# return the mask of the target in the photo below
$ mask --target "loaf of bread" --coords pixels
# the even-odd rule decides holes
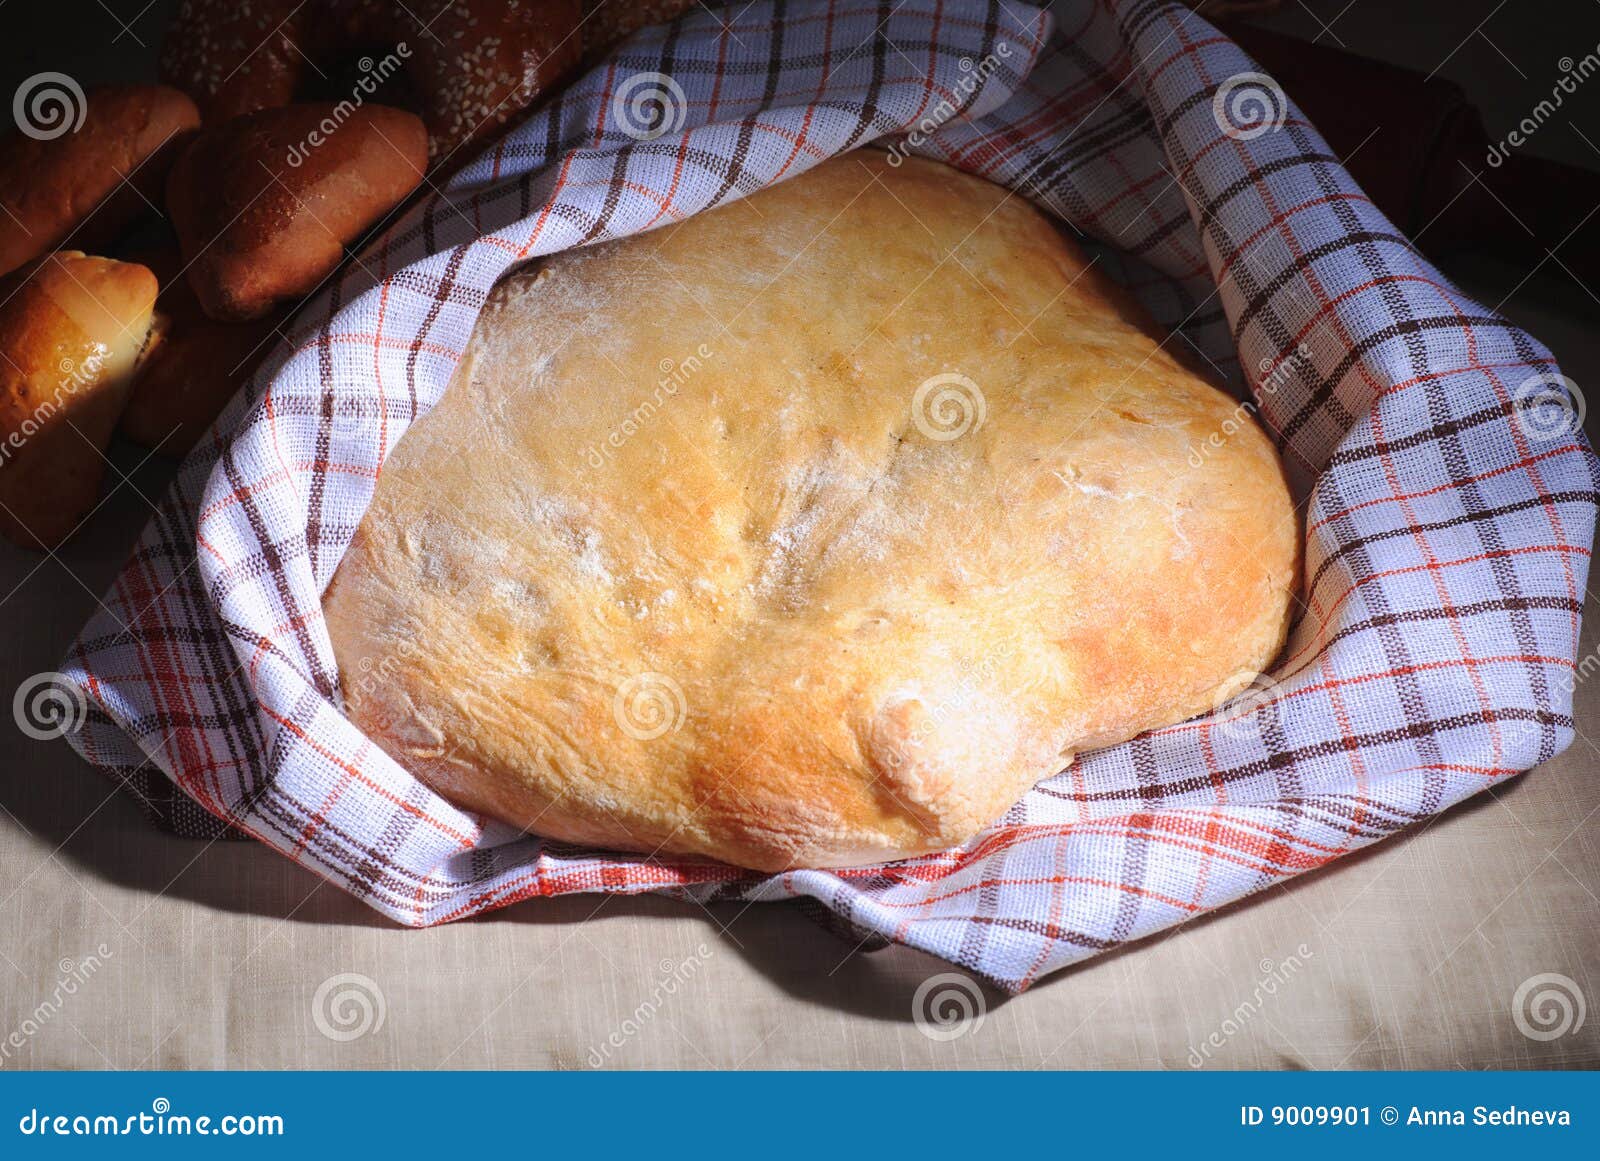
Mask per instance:
[[[0,433],[0,532],[13,542],[31,548],[53,548],[69,535],[96,504],[106,463],[104,453],[120,415],[137,362],[157,339],[152,316],[157,290],[155,275],[142,266],[65,251],[51,255],[27,272],[19,284],[6,285],[0,315]]]
[[[463,807],[545,836],[612,849],[708,857],[764,871],[873,863],[947,848],[969,839],[1074,755],[1207,710],[1270,663],[1285,638],[1297,565],[1296,514],[1271,444],[1231,400],[1173,358],[1139,311],[1022,197],[944,166],[860,151],[672,228],[564,254],[504,281],[491,297],[447,394],[398,444],[324,602],[348,715],[421,780]]]

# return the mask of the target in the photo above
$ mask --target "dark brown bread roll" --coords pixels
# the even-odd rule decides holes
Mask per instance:
[[[183,0],[162,50],[163,76],[196,96],[209,126],[240,115],[320,95],[333,100],[373,98],[375,85],[402,73],[399,89],[384,88],[378,99],[397,101],[390,93],[403,91],[409,99],[398,101],[420,114],[428,128],[430,156],[437,162],[504,126],[578,65],[582,48],[582,0],[325,0],[320,5],[292,0],[256,0],[245,6],[234,0]],[[349,87],[327,79],[348,74],[350,63],[359,65]]]
[[[0,274],[9,273],[57,247],[81,222],[93,218],[73,240],[85,246],[105,244],[160,196],[161,184],[183,138],[198,126],[200,118],[193,102],[178,90],[156,85],[123,85],[89,90],[81,127],[46,140],[15,131],[0,142]]]
[[[306,69],[307,26],[317,6],[298,0],[182,0],[162,44],[161,69],[163,79],[193,95],[209,125],[264,108],[276,107],[293,101]]]
[[[334,6],[343,27],[335,37],[350,45],[366,45],[375,56],[386,46],[405,46],[405,72],[416,97],[413,106],[428,126],[430,159],[437,164],[456,153],[455,162],[467,161],[465,146],[485,139],[518,116],[553,85],[566,78],[579,62],[581,54],[581,0],[406,0],[338,0]]]
[[[168,180],[167,203],[187,265],[187,278],[206,313],[216,320],[235,321],[263,317],[278,303],[306,295],[339,265],[345,248],[408,196],[422,179],[426,163],[426,133],[420,119],[404,111],[372,105],[352,109],[326,104],[310,104],[263,110],[203,131],[179,158]]]
[[[206,316],[188,282],[179,275],[183,261],[173,241],[140,247],[127,256],[153,270],[161,284],[157,305],[163,338],[141,364],[119,425],[120,432],[134,442],[173,457],[182,457],[194,446],[276,342],[286,311],[275,311],[261,319],[234,323],[218,322]]]
[[[614,45],[641,28],[669,21],[698,5],[701,0],[584,0],[584,17],[582,29],[583,49],[585,61],[593,61]]]

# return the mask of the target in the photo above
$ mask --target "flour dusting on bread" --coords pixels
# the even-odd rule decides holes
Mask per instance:
[[[857,152],[664,230],[562,254],[508,279],[491,296],[450,391],[398,444],[324,603],[351,717],[430,786],[464,807],[550,837],[632,851],[707,857],[760,869],[861,865],[944,849],[970,839],[1079,752],[1205,711],[1222,683],[1267,666],[1284,640],[1296,563],[1296,519],[1268,440],[1246,425],[1197,467],[1185,455],[1234,413],[1235,404],[1176,361],[1080,253],[1022,198],[932,163]],[[386,688],[350,679],[370,661],[391,675]]]

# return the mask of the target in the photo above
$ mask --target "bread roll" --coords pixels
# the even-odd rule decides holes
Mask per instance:
[[[163,76],[197,96],[209,127],[233,117],[313,97],[395,100],[414,108],[427,125],[431,158],[463,163],[471,159],[470,144],[496,132],[567,75],[580,62],[580,0],[290,0],[182,0],[162,48]],[[631,9],[630,0],[612,0],[613,8]]]
[[[1294,510],[1273,448],[1233,402],[1171,357],[1134,307],[1026,200],[952,168],[858,152],[666,230],[564,254],[507,280],[494,292],[447,394],[397,445],[323,605],[349,715],[391,755],[456,804],[543,835],[604,848],[708,857],[764,871],[873,863],[947,848],[970,838],[1075,754],[1199,713],[1272,661],[1286,635],[1298,542]],[[1190,451],[1223,430],[1236,433],[1194,460]]]
[[[343,259],[344,249],[408,196],[421,181],[426,163],[426,134],[418,117],[375,104],[342,110],[331,104],[303,104],[263,110],[202,131],[177,160],[167,184],[168,207],[188,266],[187,278],[206,313],[221,322],[262,318],[277,304],[310,293]]]
[[[476,153],[471,144],[490,137],[571,72],[581,59],[581,0],[343,0],[333,8],[338,26],[335,36],[347,45],[377,45],[374,54],[381,56],[385,45],[405,45],[404,71],[414,97],[412,105],[423,118],[429,133],[429,156],[434,163],[466,163]],[[627,7],[632,0],[614,0]]]
[[[196,107],[182,92],[156,85],[120,85],[90,89],[79,129],[44,141],[16,131],[0,142],[0,274],[8,273],[54,249],[92,214],[93,220],[72,239],[77,245],[98,247],[109,242],[134,219],[160,200],[162,186],[178,147],[199,122]]]
[[[52,548],[66,538],[96,503],[105,466],[104,451],[116,426],[137,361],[153,340],[152,313],[157,291],[156,278],[142,266],[65,251],[50,256],[30,272],[20,287],[9,287],[0,315],[0,417],[0,534],[25,547]]]
[[[284,319],[281,311],[250,322],[219,323],[204,315],[189,286],[181,281],[163,289],[159,304],[165,325],[162,341],[141,366],[119,425],[122,434],[136,443],[176,458],[187,454],[278,341],[277,329]]]
[[[668,22],[699,5],[699,0],[583,0],[584,15],[581,28],[584,54],[587,61],[595,61],[617,43],[644,27]]]
[[[299,0],[182,0],[175,10],[162,43],[160,62],[162,78],[196,97],[208,125],[290,102],[299,88],[315,41],[307,34],[320,5]]]

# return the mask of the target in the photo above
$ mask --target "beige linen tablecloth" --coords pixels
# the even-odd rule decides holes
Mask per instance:
[[[1553,1040],[1538,1022],[1534,995],[1552,987],[1589,1008],[1600,994],[1600,675],[1578,685],[1576,712],[1581,737],[1558,759],[1422,827],[1216,915],[1049,979],[1016,1000],[971,987],[981,1019],[928,1035],[916,1020],[918,988],[950,967],[906,948],[869,952],[824,931],[791,905],[702,907],[655,898],[576,897],[524,903],[484,919],[423,931],[402,930],[262,846],[176,840],[150,829],[132,805],[62,743],[30,741],[3,715],[0,751],[0,1068],[443,1067],[1518,1067],[1600,1066],[1600,1013]],[[122,447],[115,456],[126,477],[83,533],[55,559],[0,549],[0,690],[54,665],[120,562],[171,469]],[[1577,383],[1600,383],[1600,342],[1562,288],[1531,287],[1506,310],[1550,345]],[[1466,289],[1495,302],[1516,273],[1484,267]],[[1600,600],[1590,591],[1584,630],[1585,657],[1598,648]],[[940,990],[954,1013],[961,986],[944,979],[924,988],[922,1011]]]

